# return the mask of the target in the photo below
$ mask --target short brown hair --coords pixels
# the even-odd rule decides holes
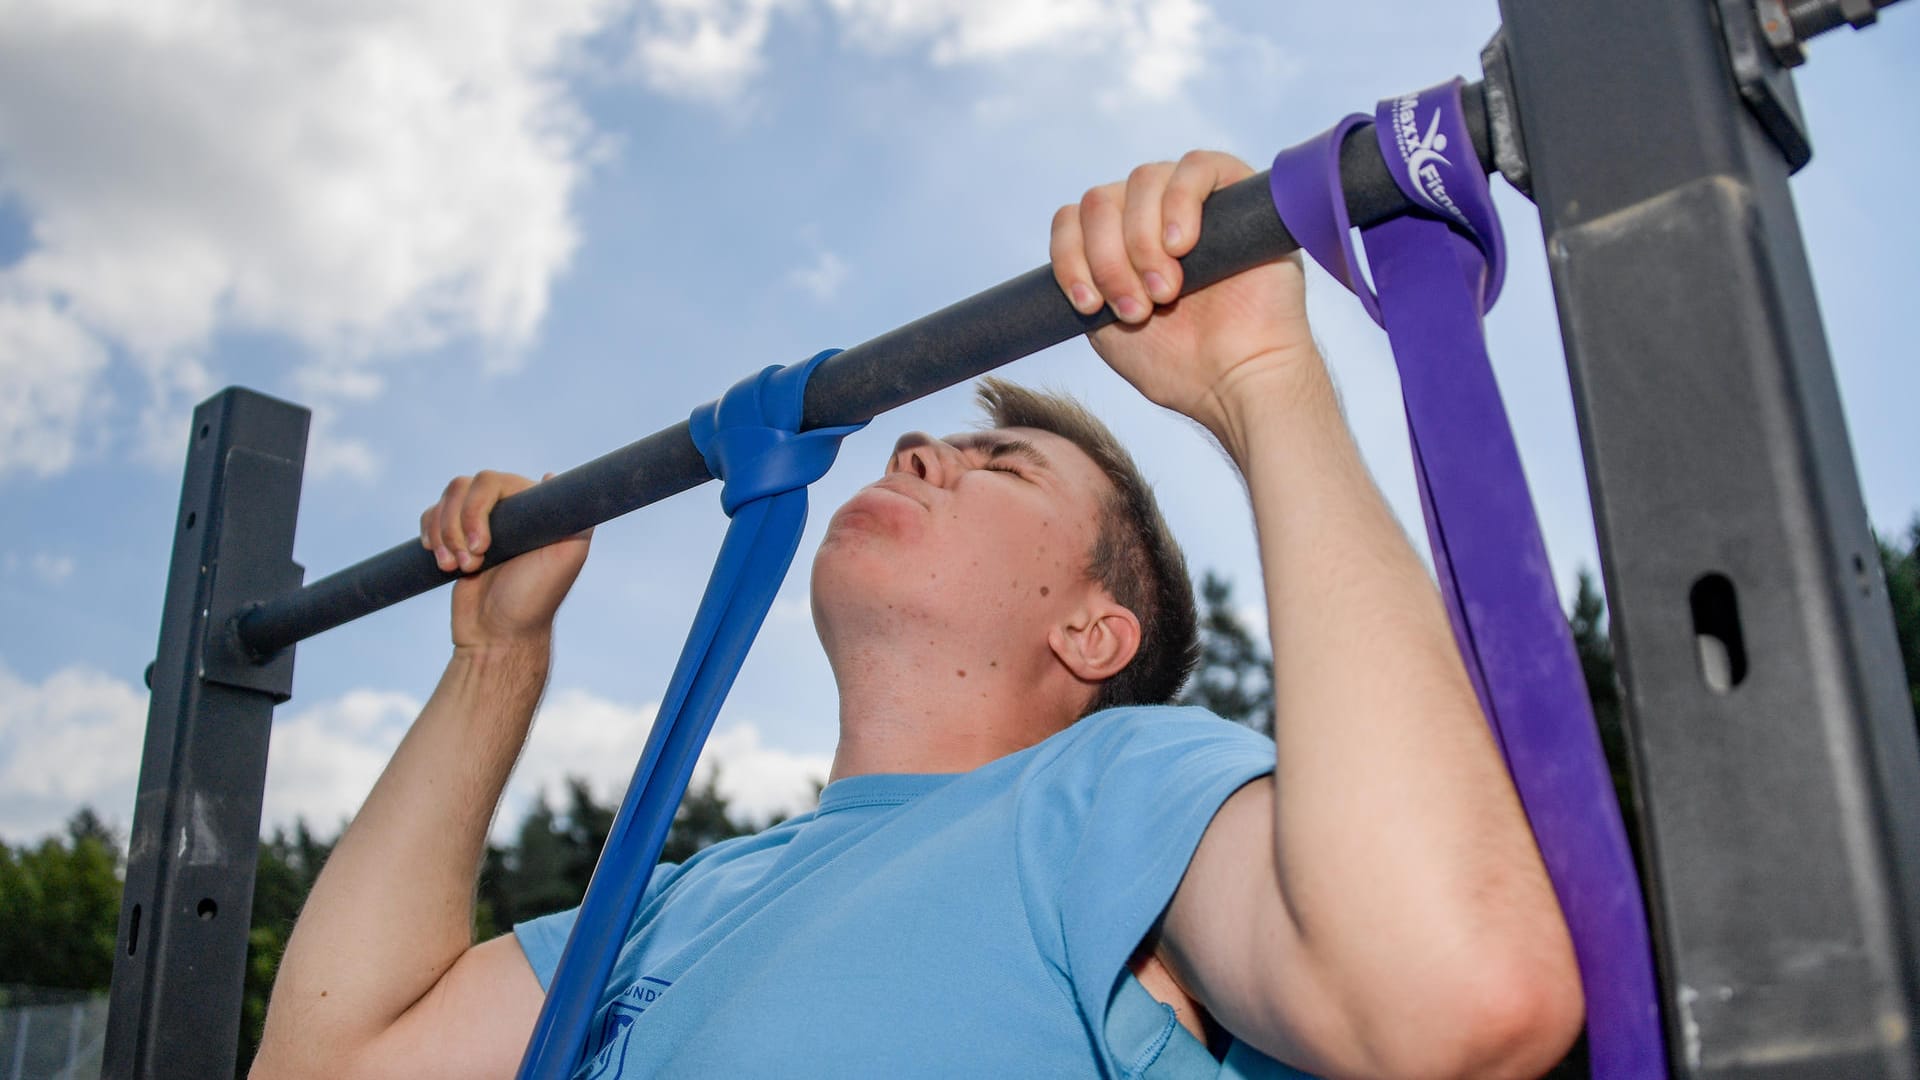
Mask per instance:
[[[977,399],[994,427],[1030,427],[1064,438],[1085,452],[1109,479],[1112,489],[1105,503],[1085,573],[1138,617],[1142,632],[1139,648],[1128,666],[1101,684],[1085,712],[1126,705],[1171,703],[1199,660],[1197,614],[1184,557],[1135,462],[1106,425],[1078,401],[1064,394],[1039,391],[995,378],[985,378],[976,386]]]

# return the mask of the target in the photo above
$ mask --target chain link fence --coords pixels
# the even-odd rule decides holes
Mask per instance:
[[[0,1080],[98,1080],[107,1016],[107,998],[104,994],[0,985]]]

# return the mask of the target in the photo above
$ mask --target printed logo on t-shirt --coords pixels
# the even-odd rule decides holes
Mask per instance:
[[[668,980],[644,976],[607,1006],[596,1034],[597,1049],[593,1051],[591,1067],[586,1074],[587,1080],[599,1080],[603,1077],[617,1077],[623,1074],[627,1049],[635,1021],[671,984]]]

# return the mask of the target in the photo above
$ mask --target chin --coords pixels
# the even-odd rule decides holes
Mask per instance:
[[[817,550],[811,567],[810,596],[816,630],[823,644],[831,644],[837,632],[863,636],[876,630],[885,633],[925,610],[929,598],[914,592],[920,576],[901,574],[913,557],[888,535],[860,528],[846,528],[837,519]]]

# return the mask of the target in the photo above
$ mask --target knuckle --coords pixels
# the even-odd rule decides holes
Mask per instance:
[[[1106,257],[1091,261],[1090,270],[1096,284],[1102,291],[1110,295],[1130,289],[1132,285],[1133,273],[1132,267],[1123,257]]]
[[[1117,210],[1121,204],[1121,196],[1112,184],[1088,189],[1080,204],[1083,212],[1089,214]]]
[[[1156,228],[1157,222],[1150,220],[1143,214],[1129,221],[1123,232],[1123,238],[1129,252],[1134,258],[1136,263],[1147,261],[1162,262],[1161,239]]]
[[[1135,184],[1152,182],[1158,179],[1174,167],[1168,162],[1148,162],[1134,167],[1129,174],[1128,184]]]
[[[1076,225],[1080,208],[1079,204],[1068,204],[1060,207],[1056,210],[1052,218],[1052,227],[1056,232]]]

